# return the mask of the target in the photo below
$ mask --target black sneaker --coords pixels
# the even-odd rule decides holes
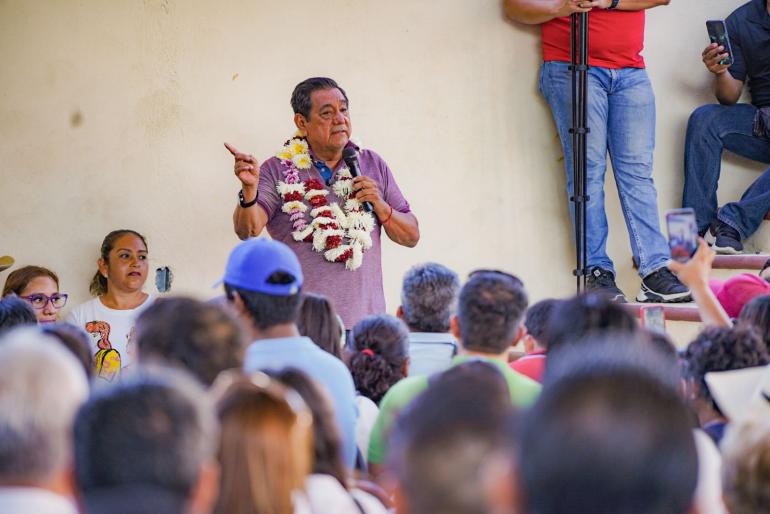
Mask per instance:
[[[640,291],[635,299],[639,302],[670,303],[686,302],[691,301],[690,291],[668,268],[663,267],[643,278]]]
[[[623,292],[616,286],[614,274],[610,271],[598,267],[590,268],[587,278],[587,291],[597,291],[607,296],[612,301],[620,303],[624,303],[627,301]]]
[[[718,254],[729,254],[731,255],[743,253],[743,244],[742,246],[740,235],[736,229],[716,218],[708,230],[705,239],[713,248]]]

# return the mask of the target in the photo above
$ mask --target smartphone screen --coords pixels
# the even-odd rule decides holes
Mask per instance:
[[[656,332],[665,333],[665,317],[664,308],[661,306],[642,306],[640,309],[640,318],[642,326]]]
[[[724,47],[724,52],[728,53],[728,56],[719,63],[725,65],[733,64],[733,54],[726,25],[724,20],[708,20],[706,23],[710,41]]]
[[[690,208],[667,210],[666,217],[669,245],[671,251],[672,259],[681,262],[685,262],[690,259],[697,249],[697,240],[698,236],[694,210]]]

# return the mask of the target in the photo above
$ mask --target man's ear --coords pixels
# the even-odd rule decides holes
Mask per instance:
[[[218,462],[211,460],[203,465],[202,464],[197,480],[190,493],[188,500],[188,514],[208,514],[212,512],[219,493],[219,486],[220,468]]]
[[[513,341],[511,342],[511,346],[514,346],[527,334],[525,326],[523,324],[520,324],[515,334]]]
[[[393,504],[394,510],[396,514],[408,514],[408,503],[403,490],[400,483],[396,483],[393,488],[392,493]]]
[[[528,354],[532,353],[535,349],[535,342],[533,338],[529,333],[525,333],[520,339],[523,345],[525,353]]]
[[[294,117],[294,121],[295,125],[299,131],[303,136],[307,135],[306,127],[307,121],[305,117],[300,113],[295,113]]]
[[[450,321],[450,331],[454,338],[459,341],[461,340],[461,334],[459,320],[458,315],[453,315]]]
[[[403,320],[403,308],[400,304],[396,311],[396,317]]]

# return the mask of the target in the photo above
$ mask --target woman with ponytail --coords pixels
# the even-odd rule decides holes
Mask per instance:
[[[112,382],[118,378],[121,370],[133,362],[133,347],[131,340],[135,320],[138,315],[151,304],[153,298],[142,290],[148,275],[148,252],[145,238],[140,234],[132,230],[123,229],[110,232],[104,239],[101,246],[100,257],[97,261],[98,268],[90,284],[90,292],[95,298],[79,306],[72,311],[67,321],[83,329],[91,335],[95,377]]]
[[[367,456],[368,442],[370,433],[378,414],[377,406],[390,387],[408,375],[409,362],[408,345],[409,335],[407,327],[400,319],[390,315],[374,315],[365,318],[353,327],[348,345],[347,360],[358,395],[357,402],[359,414],[356,430],[357,445],[362,455]]]

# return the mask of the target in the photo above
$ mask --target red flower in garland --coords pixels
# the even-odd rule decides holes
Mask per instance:
[[[307,191],[316,190],[323,190],[325,189],[323,184],[317,179],[314,178],[307,180],[305,184],[306,188]]]
[[[340,227],[335,223],[328,223],[326,224],[320,224],[319,223],[318,228],[322,230],[331,229],[336,230]]]
[[[353,250],[352,249],[348,249],[337,257],[334,262],[342,263],[346,261],[350,258],[351,258],[353,254]]]
[[[283,196],[284,202],[297,201],[301,201],[304,199],[304,195],[297,191],[296,191],[288,193]]]
[[[333,235],[326,238],[326,249],[333,249],[339,247],[342,241],[342,236]]]
[[[308,201],[314,208],[328,205],[328,203],[325,197],[326,196],[319,195],[311,197]]]

